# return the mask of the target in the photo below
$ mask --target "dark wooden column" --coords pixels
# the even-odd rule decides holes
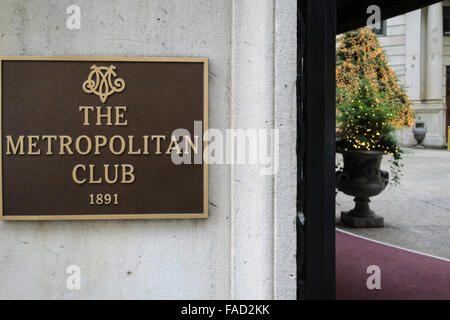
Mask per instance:
[[[299,212],[304,213],[304,223],[298,222],[299,298],[314,299],[335,299],[335,293],[335,42],[336,20],[336,4],[334,0],[299,0],[298,57],[299,70],[298,83],[298,121],[299,137],[297,146],[299,162],[299,173],[298,204]]]

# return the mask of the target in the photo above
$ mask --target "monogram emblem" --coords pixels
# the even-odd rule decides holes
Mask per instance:
[[[83,83],[82,87],[83,91],[89,94],[94,93],[99,97],[103,104],[111,94],[116,93],[122,92],[125,88],[125,81],[120,78],[116,78],[117,76],[115,71],[116,67],[112,65],[108,66],[110,67],[93,65],[89,68],[93,71],[89,72],[88,79]]]

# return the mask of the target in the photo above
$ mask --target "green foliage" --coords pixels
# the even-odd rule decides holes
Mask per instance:
[[[337,136],[337,152],[370,150],[374,151],[381,151],[393,157],[390,159],[391,183],[399,184],[402,166],[402,154],[395,134],[396,130],[405,127],[410,127],[413,123],[414,116],[410,101],[404,89],[399,85],[398,80],[385,55],[384,51],[381,47],[375,34],[369,28],[362,28],[345,33],[339,40],[340,45],[336,53],[336,114],[338,131]]]
[[[343,100],[337,107],[337,122],[340,131],[336,141],[337,151],[342,152],[351,150],[358,151],[381,151],[392,156],[394,158],[390,161],[392,181],[395,184],[399,183],[402,165],[400,162],[402,153],[395,135],[396,128],[390,120],[395,112],[396,106],[387,101],[384,92],[379,92],[374,88],[370,82],[362,78],[358,82],[358,86],[352,95]],[[345,90],[339,88],[336,90]]]
[[[400,86],[396,75],[394,71],[390,66],[383,49],[380,45],[376,36],[369,28],[362,28],[345,33],[339,38],[339,47],[336,53],[336,85],[339,90],[337,91],[336,100],[337,105],[355,94],[358,89],[358,81],[363,80],[368,81],[376,91],[383,93],[384,100],[393,106],[389,122],[398,129],[412,126],[413,122],[413,112],[411,108],[411,102],[408,97],[405,90]]]

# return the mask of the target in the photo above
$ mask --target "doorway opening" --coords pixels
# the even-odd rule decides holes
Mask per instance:
[[[429,7],[387,19],[385,35],[369,35],[365,30],[366,39],[376,39],[377,43],[351,42],[362,47],[354,50],[361,56],[370,51],[370,45],[378,46],[372,53],[382,48],[381,61],[386,57],[388,71],[377,71],[389,75],[391,71],[395,80],[386,85],[381,77],[357,88],[365,94],[355,94],[357,103],[345,101],[342,108],[339,104],[339,71],[343,57],[338,53],[337,73],[338,77],[337,110],[338,139],[352,141],[353,145],[346,149],[340,148],[336,158],[338,167],[336,205],[336,294],[338,299],[450,299],[450,196],[450,151],[446,150],[450,120],[450,66],[446,66],[446,43],[450,44],[450,40],[445,38],[442,25],[443,2]],[[405,115],[400,126],[396,127],[396,118],[391,115],[397,111],[391,106],[396,103],[386,94],[388,85],[392,85],[394,96],[402,91],[409,97],[404,100],[415,111],[411,122]],[[386,127],[395,128],[395,141],[389,141]],[[365,107],[377,109],[363,121]],[[397,142],[402,151],[398,160],[394,148]],[[410,45],[412,41],[427,48],[420,50]],[[362,77],[369,73],[371,67],[369,62],[366,69],[362,69]],[[396,41],[399,35],[408,38],[409,43]],[[360,40],[356,30],[346,34]],[[387,109],[387,117],[380,116],[377,111]],[[414,33],[418,23],[424,32]],[[374,134],[374,122],[382,128]],[[348,112],[350,116],[339,116],[339,112]],[[382,154],[376,160],[375,151]],[[345,47],[347,54],[353,47]],[[387,139],[376,139],[380,134]],[[424,51],[425,55],[413,55]],[[371,92],[371,86],[379,87]],[[401,165],[395,166],[396,158]],[[397,90],[396,83],[403,89]],[[436,44],[435,37],[440,37]],[[353,97],[349,94],[343,98]]]

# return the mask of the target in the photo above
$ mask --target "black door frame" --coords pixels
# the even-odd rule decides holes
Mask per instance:
[[[298,290],[297,295],[299,299],[335,299],[335,46],[336,24],[336,0],[298,0],[297,44],[297,127],[298,131],[297,148],[298,187],[297,206],[299,217],[297,223],[297,260]]]
[[[298,213],[297,226],[297,299],[336,299],[335,278],[335,123],[335,66],[336,34],[366,25],[368,5],[377,4],[381,10],[383,20],[439,2],[439,0],[376,0],[343,1],[337,0],[297,0],[297,136],[297,209]]]
[[[448,136],[449,131],[448,129],[450,126],[450,66],[446,65],[446,86],[445,93],[446,91],[445,108],[445,133],[446,141],[449,141],[449,134]]]

